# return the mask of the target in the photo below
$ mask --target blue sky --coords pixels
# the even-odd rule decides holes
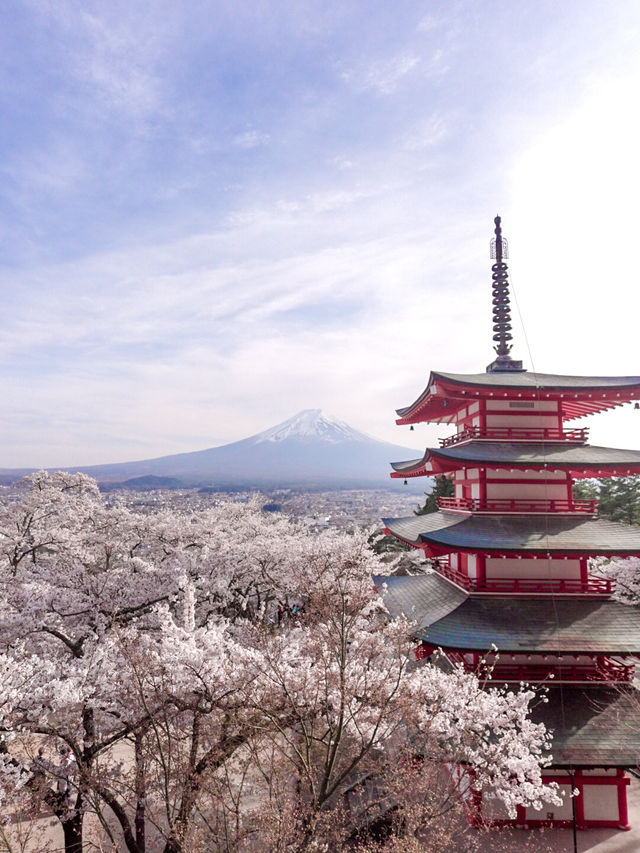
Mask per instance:
[[[494,215],[500,211],[511,251],[510,268],[527,335],[516,322],[514,354],[542,372],[640,375],[637,268],[640,126],[638,117],[640,4],[634,2],[471,2],[351,2],[173,2],[24,0],[5,9],[0,45],[1,370],[0,467],[85,464],[136,459],[216,445],[255,433],[305,408],[320,408],[379,438],[420,447],[437,435],[431,426],[410,433],[394,425],[394,409],[416,399],[431,369],[477,372],[491,360],[489,239]],[[592,424],[592,441],[638,448],[639,412],[604,414]]]

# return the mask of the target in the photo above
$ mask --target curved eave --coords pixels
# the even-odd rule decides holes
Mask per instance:
[[[397,410],[397,424],[404,425],[425,422],[449,423],[453,421],[456,412],[471,401],[483,399],[560,400],[563,420],[573,420],[604,411],[640,399],[640,377],[569,377],[530,373],[461,375],[443,374],[431,372],[427,387],[413,403]]]
[[[640,653],[640,615],[636,609],[616,602],[578,599],[533,599],[525,597],[502,599],[469,597],[441,576],[432,574],[423,576],[375,578],[376,585],[390,614],[395,618],[403,616],[416,623],[411,635],[434,646],[457,651],[487,651],[493,643],[504,653],[524,653],[622,655]]]
[[[640,529],[615,522],[554,516],[467,516],[443,511],[426,515],[383,519],[383,525],[390,535],[416,548],[422,548],[434,555],[461,551],[492,556],[554,557],[591,556],[640,556]]]
[[[575,478],[606,476],[626,476],[640,473],[640,451],[557,444],[553,445],[495,444],[484,442],[470,442],[445,449],[428,448],[421,458],[391,464],[393,471],[390,475],[394,479],[446,474],[465,468],[487,468],[499,470],[562,471],[569,473]]]
[[[439,620],[414,632],[415,637],[440,648],[458,651],[487,651],[493,643],[500,652],[509,654],[538,653],[576,655],[638,655],[640,651],[640,618],[633,608],[610,601],[599,602],[578,600],[524,599],[511,598],[498,600],[471,598]]]

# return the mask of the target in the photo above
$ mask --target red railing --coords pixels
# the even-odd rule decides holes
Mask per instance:
[[[463,588],[471,592],[484,592],[514,594],[535,594],[540,593],[610,595],[615,588],[615,582],[611,580],[590,575],[586,582],[579,579],[558,579],[546,577],[532,578],[511,578],[489,579],[480,584],[477,580],[445,565],[439,560],[439,565],[434,568],[441,574]]]
[[[588,428],[582,428],[563,430],[557,428],[515,427],[488,427],[484,429],[475,426],[465,428],[455,435],[440,439],[440,446],[444,448],[465,441],[473,439],[481,439],[494,441],[551,442],[565,442],[582,443],[586,442],[589,432]]]
[[[626,665],[607,657],[597,658],[596,667],[599,674],[598,680],[625,681],[632,681],[635,673],[635,667],[632,665]]]
[[[442,510],[494,514],[546,514],[551,513],[573,515],[597,515],[598,505],[598,500],[559,500],[491,499],[484,501],[472,498],[457,498],[443,497],[438,499],[438,505]]]
[[[502,663],[499,658],[494,664],[483,664],[476,671],[479,678],[489,678],[493,683],[510,682],[540,682],[544,681],[583,682],[587,681],[610,682],[632,682],[635,672],[635,666],[625,665],[606,657],[596,657],[592,664],[570,665],[561,663],[529,664],[514,664]],[[454,663],[462,665],[466,671],[474,671],[474,665],[465,659],[462,653],[454,651],[447,651],[447,657]],[[426,657],[431,651],[426,649],[420,653],[416,649],[416,657]]]
[[[491,681],[495,683],[506,682],[540,682],[544,681],[581,682],[591,681],[606,682],[628,682],[632,680],[634,675],[634,667],[619,666],[615,668],[606,667],[601,668],[597,661],[594,666],[574,666],[560,665],[554,666],[516,665],[496,665],[491,674]],[[482,671],[478,676],[483,677]]]

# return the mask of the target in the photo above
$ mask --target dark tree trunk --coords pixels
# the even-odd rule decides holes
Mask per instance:
[[[83,853],[83,814],[80,805],[81,805],[80,798],[78,798],[77,807],[73,814],[67,819],[63,816],[60,817],[64,835],[64,845],[65,853]]]
[[[145,772],[143,749],[143,733],[139,732],[135,736],[135,761],[136,765],[135,788],[136,797],[135,828],[136,842],[138,849],[141,853],[145,850],[145,799],[146,795]]]

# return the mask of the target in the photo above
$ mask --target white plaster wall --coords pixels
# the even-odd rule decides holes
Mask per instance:
[[[527,404],[527,409],[543,412],[558,412],[558,401],[550,400],[524,400]],[[486,407],[487,411],[491,411],[509,409],[519,409],[521,406],[510,406],[509,403],[514,401],[508,401],[504,399],[486,400]]]
[[[487,498],[523,499],[550,500],[554,499],[559,500],[567,500],[570,496],[568,485],[559,483],[550,484],[544,483],[494,484],[487,483]]]
[[[450,564],[453,569],[458,569],[458,554],[453,552],[450,556]]]
[[[559,560],[503,558],[486,557],[486,579],[517,578],[547,578],[551,580],[565,578],[580,578],[580,560]]]
[[[611,820],[615,821],[619,819],[618,797],[617,792],[617,786],[613,785],[585,785],[583,789],[584,803],[584,812],[586,820]]]
[[[472,498],[477,499],[481,498],[480,497],[480,484],[476,482],[475,482],[471,484],[471,494]]]
[[[511,819],[504,803],[499,798],[489,798],[485,792],[482,799],[482,816],[487,820],[504,820]]]
[[[541,415],[531,414],[527,415],[497,414],[487,414],[487,427],[505,427],[522,428],[526,427],[545,428],[558,428],[558,420],[557,415]]]
[[[467,572],[469,577],[473,578],[477,577],[477,559],[475,554],[467,554]]]
[[[563,799],[563,804],[559,806],[548,804],[544,805],[540,811],[529,807],[526,811],[526,818],[530,820],[545,820],[549,819],[556,820],[571,820],[573,815],[573,808],[570,795],[570,786],[561,785],[558,792]]]

